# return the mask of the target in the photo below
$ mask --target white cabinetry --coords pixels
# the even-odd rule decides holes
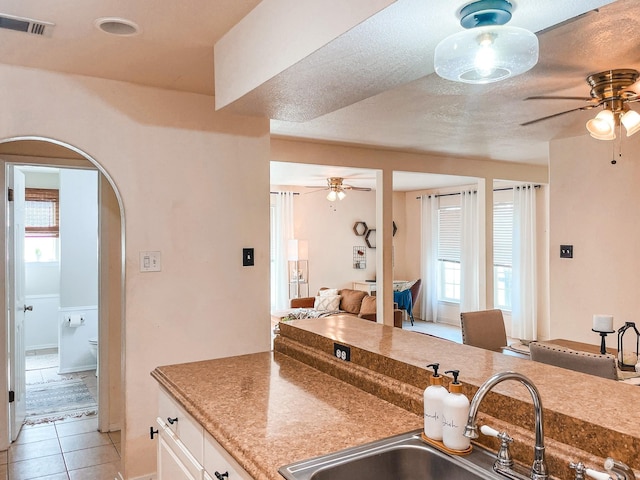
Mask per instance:
[[[159,430],[157,467],[159,480],[201,480],[203,471],[202,467],[195,459],[166,424],[158,417]]]
[[[157,459],[158,480],[248,480],[252,479],[219,443],[165,391],[161,388],[159,396],[158,438]]]

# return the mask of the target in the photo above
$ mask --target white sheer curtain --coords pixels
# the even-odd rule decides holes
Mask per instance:
[[[460,311],[463,312],[475,311],[479,310],[479,234],[478,196],[476,192],[468,191],[463,191],[461,194],[461,225],[460,254],[461,285],[460,292]]]
[[[537,301],[536,286],[537,282],[536,273],[536,189],[534,185],[524,185],[514,188],[512,272],[512,337],[524,340],[537,340]]]
[[[276,194],[272,232],[273,250],[274,259],[273,264],[272,286],[271,287],[274,291],[275,302],[273,306],[275,310],[281,310],[289,308],[289,292],[287,255],[288,241],[294,238],[294,211],[293,206],[294,192],[278,192]]]
[[[420,318],[427,321],[437,322],[438,302],[438,296],[437,289],[439,284],[438,279],[439,274],[438,261],[438,215],[439,201],[436,195],[426,195],[421,197],[421,267],[422,287],[421,291],[422,297],[420,313]]]

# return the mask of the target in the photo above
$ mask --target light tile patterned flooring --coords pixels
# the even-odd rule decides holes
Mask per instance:
[[[17,440],[10,446],[9,450],[0,452],[0,480],[113,480],[118,477],[120,466],[120,432],[100,433],[98,429],[97,416],[88,416],[46,423],[23,426]],[[27,383],[40,382],[50,380],[58,376],[54,367],[27,370]],[[95,397],[97,389],[97,384],[94,372],[81,372],[73,375],[64,375],[83,379]]]

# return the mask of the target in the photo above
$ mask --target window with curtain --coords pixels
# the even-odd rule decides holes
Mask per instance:
[[[493,212],[494,234],[494,304],[495,308],[511,311],[512,281],[512,268],[513,202],[495,203]]]
[[[447,207],[439,209],[438,220],[439,235],[438,242],[438,262],[440,270],[440,286],[438,294],[438,299],[442,301],[459,303],[460,299],[460,257],[461,245],[460,241],[461,231],[461,216],[460,207]]]
[[[55,189],[25,188],[25,258],[25,262],[44,261],[58,261],[59,229],[59,190]]]
[[[461,245],[460,241],[461,229],[461,212],[459,206],[440,208],[438,216],[439,235],[438,242],[438,263],[440,271],[440,283],[438,293],[438,300],[447,302],[460,303],[460,284],[461,276],[460,259]],[[513,202],[502,202],[494,205],[494,302],[495,308],[511,311],[512,281],[512,246]]]

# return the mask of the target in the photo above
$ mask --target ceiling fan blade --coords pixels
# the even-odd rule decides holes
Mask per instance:
[[[524,99],[525,100],[577,100],[581,101],[590,102],[596,101],[598,100],[590,97],[561,96],[531,96]]]
[[[348,185],[343,185],[343,188],[346,189],[357,191],[370,191],[373,189],[366,187],[359,187]]]
[[[581,107],[557,113],[536,119],[531,121],[525,122],[520,124],[520,126],[526,126],[556,117],[569,113],[576,111],[589,110],[594,108],[598,106],[597,104],[590,105]]]

